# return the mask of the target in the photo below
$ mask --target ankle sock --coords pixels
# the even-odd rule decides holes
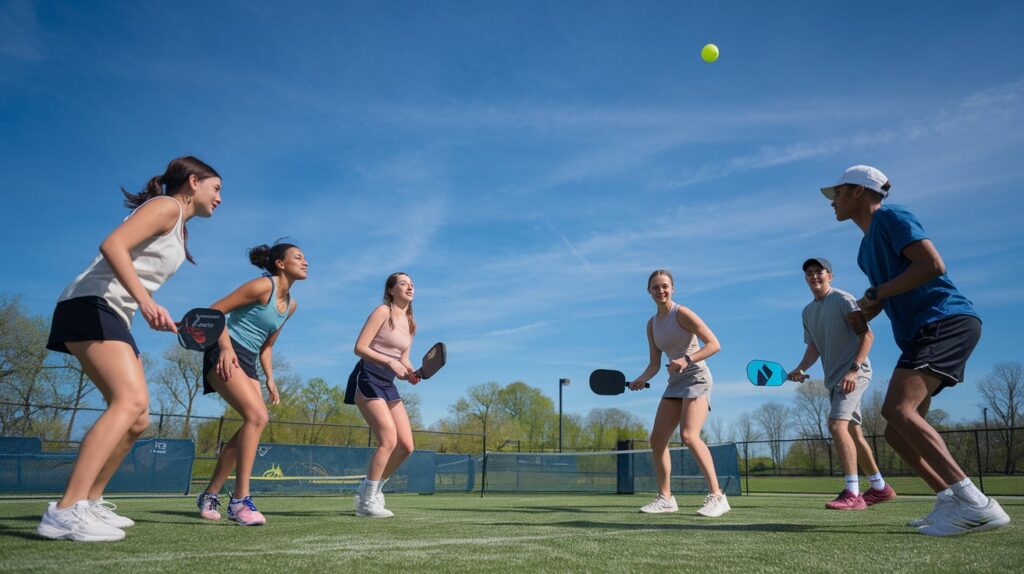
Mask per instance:
[[[985,506],[988,502],[988,497],[981,492],[972,482],[969,478],[965,479],[950,486],[955,497],[974,506]]]
[[[855,496],[860,494],[859,475],[845,475],[845,489],[849,491],[855,495]]]
[[[885,488],[886,483],[882,476],[881,471],[868,477],[872,488],[877,490],[881,490]]]

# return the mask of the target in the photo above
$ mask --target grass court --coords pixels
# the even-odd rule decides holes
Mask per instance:
[[[124,542],[91,544],[37,540],[34,532],[46,502],[42,499],[0,499],[0,572],[258,572],[262,574],[294,574],[306,572],[661,572],[673,571],[756,572],[1013,572],[1024,562],[1024,497],[1002,497],[998,499],[1014,522],[994,531],[940,539],[920,535],[903,523],[930,511],[932,497],[908,496],[858,512],[825,511],[826,495],[756,495],[731,497],[732,512],[714,520],[691,514],[704,499],[694,495],[678,496],[679,513],[642,516],[637,509],[650,500],[651,495],[490,495],[464,494],[394,495],[387,496],[388,507],[397,514],[391,519],[355,518],[350,496],[262,496],[255,499],[268,519],[268,526],[243,528],[225,520],[215,524],[198,519],[192,497],[114,498],[119,512],[137,520]]]

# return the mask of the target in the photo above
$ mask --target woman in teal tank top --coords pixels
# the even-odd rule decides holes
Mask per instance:
[[[265,517],[258,511],[249,494],[249,480],[263,429],[267,425],[269,417],[256,371],[257,356],[266,378],[266,385],[271,404],[279,404],[280,398],[273,378],[272,349],[284,324],[294,313],[298,304],[290,298],[290,290],[295,281],[306,279],[308,264],[303,253],[297,246],[287,243],[278,243],[272,246],[261,245],[248,251],[251,263],[265,270],[268,274],[247,282],[212,306],[228,315],[227,325],[217,345],[206,351],[204,357],[205,393],[216,392],[243,417],[243,425],[222,448],[208,488],[196,498],[201,518],[212,520],[220,520],[218,494],[233,469],[236,474],[235,488],[227,508],[228,518],[242,525],[261,525],[266,523]]]

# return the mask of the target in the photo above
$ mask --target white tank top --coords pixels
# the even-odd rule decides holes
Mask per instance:
[[[186,257],[183,229],[183,214],[181,206],[173,197],[159,196],[145,202],[167,199],[175,202],[179,209],[178,218],[173,228],[165,234],[148,238],[129,252],[136,273],[145,289],[152,294],[175,273]],[[102,297],[124,320],[126,325],[130,327],[134,314],[138,307],[138,303],[119,281],[103,255],[99,254],[86,269],[69,284],[58,298],[58,302],[78,297],[95,296]],[[131,217],[138,209],[137,207],[125,220]]]

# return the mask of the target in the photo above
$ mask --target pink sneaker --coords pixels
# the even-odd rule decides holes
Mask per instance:
[[[221,519],[221,515],[218,510],[219,502],[217,493],[202,492],[198,497],[196,501],[200,516],[203,519],[216,521]]]
[[[228,506],[227,514],[229,519],[234,521],[238,524],[244,526],[257,526],[266,524],[266,519],[257,509],[250,496],[247,496],[240,500],[232,499]]]
[[[863,510],[867,506],[864,499],[861,495],[855,495],[848,490],[844,489],[835,499],[826,503],[825,508],[833,510]]]
[[[895,492],[888,483],[881,489],[872,488],[866,491],[863,495],[864,502],[868,506],[892,500],[897,496]]]

